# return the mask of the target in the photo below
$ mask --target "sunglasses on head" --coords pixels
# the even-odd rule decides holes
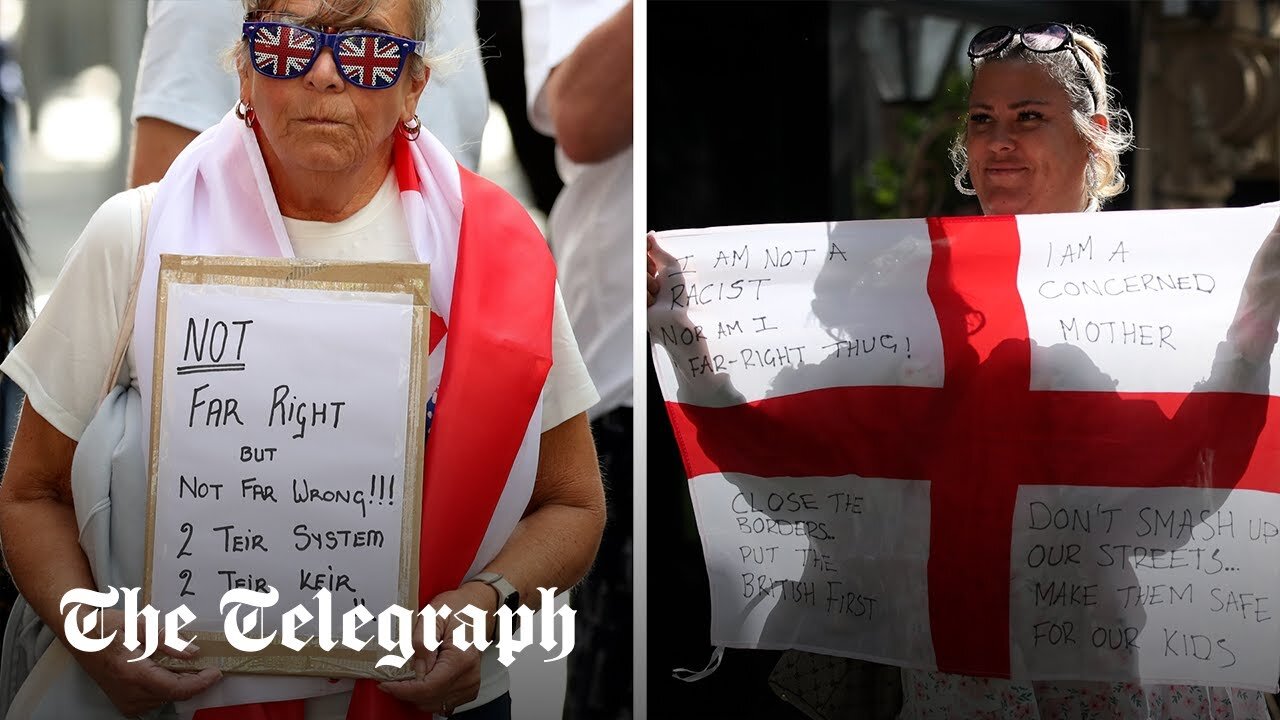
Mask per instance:
[[[301,76],[311,68],[323,48],[329,47],[339,70],[350,83],[366,89],[386,89],[396,84],[411,54],[425,55],[425,43],[387,33],[360,29],[338,32],[328,32],[287,22],[246,19],[242,31],[248,44],[253,67],[259,74],[276,79],[288,79]]]
[[[1094,93],[1091,76],[1080,59],[1071,29],[1066,25],[1059,23],[1039,23],[1018,28],[1003,26],[993,26],[980,31],[972,39],[968,48],[968,56],[972,62],[985,57],[996,55],[1006,48],[1015,38],[1020,38],[1024,47],[1030,51],[1045,54],[1068,50],[1090,90],[1089,95],[1095,112],[1098,106]]]

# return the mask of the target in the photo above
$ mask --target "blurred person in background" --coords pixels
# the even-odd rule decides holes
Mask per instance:
[[[23,256],[27,249],[19,215],[7,187],[8,172],[0,168],[0,363],[26,331],[33,313],[31,284],[27,274]],[[14,437],[24,396],[20,387],[6,376],[0,373],[0,477],[2,477],[7,461],[9,449]],[[0,572],[0,627],[6,619],[18,593],[5,569]]]
[[[0,42],[0,167],[4,167],[4,177],[5,193],[12,199],[16,174],[14,170],[14,160],[17,154],[17,144],[21,136],[21,130],[18,126],[17,105],[24,95],[23,76],[20,66],[14,59],[11,45],[7,42]]]
[[[549,215],[553,204],[563,185],[555,166],[555,140],[534,130],[529,121],[526,102],[525,60],[522,35],[523,27],[520,0],[485,0],[478,4],[477,31],[484,43],[484,70],[491,100],[500,106],[506,118],[515,154],[528,181],[534,204],[543,215]]]
[[[28,250],[20,218],[6,184],[0,181],[0,362],[25,334],[33,314],[31,285],[27,274],[23,255]],[[4,467],[4,461],[16,427],[17,417],[22,400],[21,390],[7,377],[0,375],[0,473]],[[0,169],[0,180],[7,179],[8,173]]]
[[[28,250],[21,219],[13,197],[14,163],[16,143],[21,134],[17,122],[16,104],[23,94],[21,69],[12,57],[12,49],[8,42],[0,42],[0,363],[24,334],[34,313],[31,280],[27,272],[24,256]],[[0,478],[7,464],[9,449],[14,437],[24,396],[21,388],[0,372]],[[3,627],[18,593],[6,568],[0,571],[0,627]]]
[[[571,656],[565,718],[630,718],[632,702],[632,429],[633,381],[632,340],[632,141],[632,3],[615,0],[523,0],[523,20],[529,114],[533,127],[557,139],[557,165],[565,184],[550,214],[548,237],[558,264],[567,308],[588,369],[602,399],[589,413],[606,486],[608,520],[598,560],[587,580],[573,592],[580,636],[578,647]]]

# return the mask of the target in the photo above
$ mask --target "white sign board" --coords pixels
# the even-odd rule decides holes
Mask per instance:
[[[263,613],[259,631],[280,633],[282,612],[300,604],[315,616],[298,629],[298,637],[316,637],[322,617],[315,594],[326,589],[332,598],[327,631],[340,638],[342,614],[359,603],[375,614],[393,604],[416,606],[418,529],[424,437],[426,332],[426,267],[413,265],[306,265],[308,272],[289,274],[290,266],[280,262],[212,266],[213,258],[166,258],[162,268],[152,416],[152,504],[146,596],[161,610],[186,605],[198,618],[187,630],[217,640],[223,629],[222,595],[234,588],[279,591],[279,601]],[[268,668],[334,674],[336,660],[344,674],[385,675],[372,669],[375,646],[365,655],[351,651],[291,653],[279,647],[259,658]],[[242,658],[233,669],[254,671],[253,658]]]

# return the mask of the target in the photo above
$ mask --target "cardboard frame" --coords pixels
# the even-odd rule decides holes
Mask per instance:
[[[148,464],[148,496],[143,604],[151,605],[159,459],[159,446],[169,288],[175,284],[281,288],[344,292],[410,294],[413,310],[403,493],[397,599],[401,607],[417,609],[422,486],[427,394],[427,362],[430,324],[429,265],[416,263],[358,262],[268,258],[175,255],[163,254],[160,259],[157,295],[156,332]],[[361,652],[339,645],[326,653],[314,639],[299,653],[284,647],[278,639],[262,651],[248,655],[233,647],[222,632],[199,632],[200,658],[187,661],[157,654],[157,662],[172,669],[217,668],[225,672],[300,675],[398,680],[414,677],[411,662],[400,668],[375,666],[377,659],[387,653],[371,641]]]

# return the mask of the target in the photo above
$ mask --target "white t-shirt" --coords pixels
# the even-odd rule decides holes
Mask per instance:
[[[632,224],[633,153],[630,147],[605,161],[586,165],[573,163],[557,148],[557,167],[565,184],[549,217],[548,238],[558,263],[566,306],[588,369],[602,400],[591,412],[593,419],[618,407],[629,407],[633,404],[632,315],[634,282]],[[545,86],[550,71],[566,59],[588,33],[623,6],[623,0],[522,0],[527,89],[531,124],[545,135],[556,135],[547,108]]]
[[[141,192],[154,193],[154,184],[116,194],[98,209],[69,253],[50,298],[24,337],[0,366],[0,371],[22,387],[33,408],[63,434],[77,441],[96,411],[100,389],[111,362],[136,265],[141,233]],[[348,219],[333,224],[283,218],[296,257],[346,260],[415,261],[393,172],[389,174],[372,201]],[[553,318],[553,364],[543,390],[543,432],[589,409],[599,399],[579,353],[558,287]],[[494,645],[482,657],[480,692],[476,700],[458,710],[485,704],[508,691],[508,673],[498,661]],[[308,718],[345,716],[346,701],[341,696],[308,701]],[[137,383],[132,347],[126,351],[124,364],[132,385]]]
[[[153,117],[199,132],[217,123],[238,100],[238,79],[223,61],[227,52],[240,37],[244,11],[241,0],[148,0],[148,26],[140,60],[132,118]],[[433,32],[428,39],[428,57],[444,57],[433,71],[417,108],[422,122],[461,164],[473,171],[478,167],[482,134],[488,115],[488,94],[475,27],[476,0],[443,0]]]
[[[69,253],[51,296],[23,339],[0,366],[0,371],[21,385],[35,409],[62,433],[77,441],[97,408],[99,390],[109,367],[136,264],[141,230],[140,190],[130,190],[110,198],[96,212]],[[335,224],[283,218],[296,257],[344,260],[415,261],[394,177],[390,173],[373,199],[353,216]],[[543,432],[590,408],[598,397],[577,348],[560,291],[557,287],[553,325],[553,364],[544,389]],[[132,347],[127,349],[124,362],[132,384],[136,385]]]

